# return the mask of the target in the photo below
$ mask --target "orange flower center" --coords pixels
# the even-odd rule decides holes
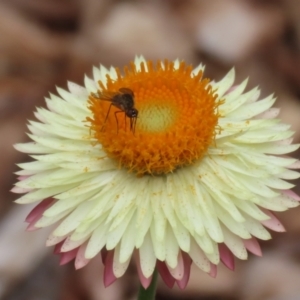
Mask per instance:
[[[124,75],[116,68],[117,78],[112,79],[108,74],[106,85],[99,80],[99,89],[97,94],[91,94],[89,98],[89,107],[93,116],[86,119],[90,122],[92,136],[97,139],[107,153],[108,156],[118,161],[120,166],[140,174],[149,174],[153,175],[172,172],[177,168],[190,164],[202,158],[208,148],[214,141],[218,120],[217,108],[220,104],[216,95],[209,84],[209,79],[202,79],[202,70],[193,75],[191,66],[187,66],[182,61],[176,69],[174,63],[167,61],[158,61],[155,68],[150,60],[147,64],[141,63],[138,67],[133,63],[124,68]],[[134,112],[138,113],[136,118]]]

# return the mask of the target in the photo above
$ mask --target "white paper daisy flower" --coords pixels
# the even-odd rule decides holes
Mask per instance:
[[[25,194],[16,203],[38,203],[27,218],[30,230],[58,224],[46,242],[48,246],[55,245],[55,252],[61,254],[61,265],[75,259],[75,268],[81,268],[97,255],[101,253],[105,269],[104,280],[106,286],[125,273],[131,259],[135,258],[141,284],[147,289],[151,281],[154,270],[158,270],[166,284],[171,287],[176,281],[180,288],[184,288],[188,282],[191,262],[212,276],[216,275],[217,266],[221,260],[229,269],[234,269],[234,256],[245,260],[248,251],[261,256],[261,252],[257,239],[268,240],[271,236],[266,228],[278,231],[285,231],[283,227],[271,211],[282,211],[298,205],[299,197],[289,190],[294,186],[285,180],[298,179],[299,173],[291,169],[299,168],[298,160],[284,156],[300,147],[292,143],[292,131],[277,118],[278,109],[271,108],[275,101],[273,95],[258,101],[260,93],[258,87],[245,93],[247,80],[234,87],[234,73],[232,69],[220,82],[211,82],[203,77],[204,66],[200,65],[195,69],[178,60],[171,62],[166,60],[154,63],[139,56],[121,72],[118,68],[94,68],[94,79],[85,78],[85,88],[69,82],[69,91],[57,88],[59,96],[53,95],[46,99],[47,108],[38,108],[35,115],[38,121],[29,121],[30,138],[33,142],[16,145],[16,149],[29,154],[35,161],[20,164],[19,179],[12,191]]]

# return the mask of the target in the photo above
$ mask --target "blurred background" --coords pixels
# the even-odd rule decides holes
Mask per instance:
[[[130,267],[125,276],[106,290],[102,283],[102,263],[97,259],[82,270],[75,271],[73,265],[59,267],[59,261],[44,244],[49,231],[24,232],[26,226],[23,221],[31,207],[12,204],[17,195],[8,192],[17,178],[13,174],[17,169],[15,163],[26,161],[28,157],[14,150],[11,144],[28,141],[26,123],[32,117],[35,106],[44,106],[44,97],[50,92],[55,92],[55,86],[66,87],[67,80],[83,84],[83,74],[91,74],[92,65],[124,66],[138,54],[142,54],[148,59],[179,58],[196,65],[202,62],[206,64],[206,76],[219,80],[235,65],[237,73],[237,83],[249,76],[249,88],[259,85],[262,90],[262,97],[274,92],[278,98],[277,107],[281,108],[281,119],[291,124],[296,133],[295,142],[300,141],[300,0],[295,0],[143,0],[139,1],[99,0],[0,0],[0,212],[0,299],[9,300],[128,300],[135,299],[138,286],[138,281],[134,266]],[[294,209],[279,215],[288,232],[284,234],[273,234],[273,240],[262,243],[264,255],[262,259],[251,255],[247,261],[237,261],[235,273],[220,267],[218,277],[214,279],[194,269],[187,289],[181,292],[177,287],[170,291],[160,281],[157,299],[218,300],[300,300],[300,209]]]

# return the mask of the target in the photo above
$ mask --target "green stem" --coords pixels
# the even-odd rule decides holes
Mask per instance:
[[[152,279],[150,286],[146,289],[144,289],[142,285],[140,285],[138,297],[138,300],[154,300],[155,298],[157,281],[158,273],[156,269],[155,268]]]

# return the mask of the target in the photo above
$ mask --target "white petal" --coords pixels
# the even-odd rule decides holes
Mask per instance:
[[[83,87],[73,82],[68,81],[68,87],[71,93],[78,96],[78,97],[82,98],[87,99],[88,95],[88,94],[87,90]]]
[[[178,254],[178,258],[176,267],[175,268],[171,268],[168,264],[166,265],[172,277],[176,279],[177,280],[181,280],[183,278],[184,274],[184,264],[181,251]]]
[[[156,258],[162,261],[165,261],[166,254],[166,250],[165,245],[166,241],[165,240],[159,241],[161,240],[158,240],[156,235],[154,225],[155,227],[154,221],[151,225],[150,230],[153,246],[154,251]]]
[[[216,90],[218,95],[218,99],[222,98],[223,96],[233,84],[234,83],[235,75],[235,70],[233,69],[231,69],[221,81],[217,82],[212,84],[213,89]]]
[[[146,188],[142,189],[140,193],[138,198],[142,200],[137,203],[136,204],[137,208],[136,221],[136,240],[135,244],[136,248],[140,248],[144,241],[144,239],[151,225],[153,217],[153,214],[152,209],[150,205],[150,198],[148,193],[147,192],[147,188],[145,187]]]
[[[96,82],[101,81],[102,81],[103,78],[102,73],[103,72],[99,71],[101,70],[95,67],[93,67],[93,77]]]
[[[280,155],[290,153],[295,151],[298,149],[300,145],[298,144],[286,145],[282,145],[278,143],[280,142],[273,143],[275,142],[271,142],[267,143],[261,143],[257,145],[255,145],[251,148],[254,150],[254,148],[257,152],[270,154],[275,155]],[[251,147],[247,147],[250,149]]]
[[[55,195],[73,188],[78,184],[74,183],[73,184],[69,184],[56,186],[50,188],[46,188],[35,190],[26,194],[20,198],[16,200],[16,203],[22,204],[26,204],[36,202],[40,200],[42,200]]]
[[[96,81],[94,81],[87,76],[85,76],[84,80],[85,86],[89,94],[90,93],[96,93],[98,88],[96,83],[94,82]]]
[[[16,184],[19,187],[36,189],[41,188],[46,188],[54,186],[76,183],[80,182],[92,176],[93,175],[85,173],[79,172],[75,172],[71,170],[56,169],[54,170],[50,170],[30,176],[24,180],[20,181]]]
[[[261,211],[254,203],[247,201],[240,201],[240,199],[236,198],[237,199],[233,199],[235,203],[242,211],[246,213],[253,218],[260,221],[268,219],[268,216]]]
[[[132,220],[129,224],[121,240],[120,249],[120,255],[119,259],[120,263],[123,263],[127,261],[131,256],[133,252],[135,245],[135,235],[136,233],[135,222]]]
[[[100,79],[104,86],[106,87],[107,81],[106,75],[107,77],[107,75],[111,75],[110,72],[105,66],[102,65],[101,64],[99,69],[101,74],[101,79]],[[100,87],[99,88],[100,90]]]
[[[116,227],[113,228],[115,229],[111,229],[111,226],[110,226],[107,238],[107,242],[106,246],[107,250],[111,250],[114,249],[121,239],[127,227],[130,222],[133,222],[132,217],[134,212],[132,209],[126,216],[122,222]]]
[[[124,214],[126,214],[128,210],[132,210],[134,200],[136,199],[139,191],[139,187],[135,188],[137,189],[132,189],[133,184],[134,184],[132,180],[128,180],[124,186],[122,190],[118,195],[118,197],[115,202],[107,219],[107,222],[118,219],[121,222],[123,218]],[[116,224],[120,223],[118,222],[119,223],[114,223]]]
[[[34,162],[30,162],[18,164],[18,168],[19,167],[25,170],[17,172],[16,173],[16,174],[23,175],[31,175],[42,172],[48,170],[55,169],[56,167],[55,165],[47,163],[48,162],[32,161]]]
[[[241,119],[250,119],[255,116],[267,110],[274,104],[276,100],[273,96],[274,95],[271,95],[266,98],[253,103],[247,104],[244,105],[237,109],[227,116],[227,117],[231,117]]]
[[[73,241],[83,240],[90,237],[93,231],[99,227],[103,222],[103,217],[96,220],[89,222],[88,220],[82,221],[78,227],[74,230],[70,236],[70,239]]]
[[[47,239],[46,244],[47,247],[53,246],[63,241],[68,236],[64,236],[60,237],[55,236],[51,233]]]
[[[141,71],[140,67],[141,63],[143,63],[146,71],[148,71],[147,63],[144,57],[142,55],[140,56],[136,56],[134,61],[137,71],[139,72]]]
[[[187,169],[178,170],[177,174],[173,174],[174,182],[173,190],[177,197],[177,202],[175,208],[177,216],[180,221],[188,231],[192,234],[195,232],[200,235],[204,234],[205,230],[205,221],[201,221],[206,218],[206,213],[205,208],[200,202],[203,195],[199,194],[199,184],[193,175],[192,171],[194,168],[192,167]],[[179,205],[181,208],[180,210],[176,209]],[[212,205],[211,207],[212,211],[213,209]]]
[[[19,151],[24,153],[37,154],[41,153],[43,154],[48,153],[52,153],[56,151],[50,147],[44,146],[35,142],[28,142],[30,143],[16,144],[15,143],[14,148]]]
[[[193,238],[192,240],[191,238],[191,246],[189,252],[189,254],[193,261],[196,265],[198,267],[205,272],[209,272],[210,270],[210,262],[207,258],[206,256],[198,245]]]
[[[200,64],[192,71],[192,75],[196,76],[200,71],[204,72],[205,68],[206,67],[202,64]],[[177,65],[179,66],[179,60]]]
[[[218,244],[216,243],[211,244],[213,245],[213,249],[212,253],[205,253],[207,257],[210,261],[212,263],[216,265],[218,265],[220,261],[220,255],[219,253]]]
[[[174,182],[174,178],[172,176],[168,176],[165,185],[166,183],[166,188],[162,190],[161,205],[161,206],[166,217],[168,221],[173,228],[178,226],[178,222],[175,213],[174,207],[176,207],[176,200],[175,191],[173,187]]]
[[[178,261],[178,257],[179,247],[172,230],[168,225],[166,232],[166,262],[168,265],[169,266],[174,269],[177,265]]]
[[[155,267],[156,263],[156,259],[150,234],[149,232],[145,237],[144,241],[142,245],[139,250],[140,263],[143,274],[146,278],[148,278],[153,274]]]
[[[63,252],[67,252],[77,248],[83,244],[87,239],[89,237],[87,237],[83,239],[74,241],[69,238],[71,237],[68,237],[63,244],[61,248],[62,253]]]
[[[110,67],[109,72],[109,77],[113,80],[117,80],[118,76],[115,68],[114,67]]]
[[[224,242],[234,255],[240,259],[247,259],[247,251],[242,240],[237,236],[235,235],[225,228],[223,228],[224,238]]]
[[[271,108],[262,113],[256,116],[255,118],[269,119],[273,119],[277,117],[279,115],[280,111],[280,109],[278,108]]]
[[[238,86],[237,87],[234,91],[225,96],[225,100],[224,104],[220,105],[219,110],[219,112],[221,116],[228,115],[239,107],[246,103],[248,99],[249,95],[245,94],[241,95],[245,88],[248,80],[246,80]]]
[[[82,96],[76,96],[72,93],[60,88],[57,88],[57,91],[62,98],[70,105],[70,108],[74,109],[75,112],[80,111],[81,113],[81,109],[85,114],[89,114],[89,111],[87,103],[88,95],[87,97],[87,93],[86,89],[84,94],[82,90]]]
[[[49,148],[52,149],[64,151],[87,151],[92,150],[91,144],[86,142],[87,141],[74,141],[76,140],[71,141],[59,138],[55,138],[49,137],[45,138],[32,135],[29,135],[30,138],[41,145]]]
[[[103,172],[99,174],[97,174],[89,179],[84,181],[79,185],[72,189],[72,188],[56,196],[57,199],[61,199],[62,200],[74,197],[91,191],[92,190],[96,190],[96,189],[100,192],[101,188],[111,182],[112,182],[113,178],[116,177],[116,170],[108,172]]]
[[[184,252],[189,252],[190,246],[190,234],[188,230],[183,226],[180,223],[177,227],[173,227],[172,229],[178,244],[181,250],[186,251]]]
[[[203,210],[203,215],[204,219],[203,222],[207,232],[214,241],[218,242],[222,242],[223,240],[223,236],[219,222],[215,211],[211,197],[207,191],[206,190],[204,186],[196,185],[196,193],[198,194],[199,198],[199,207],[200,205],[202,212]]]
[[[86,259],[90,259],[96,256],[102,249],[105,245],[107,241],[108,225],[102,224],[100,225],[99,225],[97,229],[94,230],[91,237],[88,242],[85,254]]]
[[[85,217],[85,215],[89,212],[93,205],[93,204],[89,202],[86,202],[79,205],[78,206],[69,216],[65,218],[61,224],[54,230],[53,234],[57,236],[61,236],[69,233],[75,229]]]
[[[120,245],[117,245],[115,249],[113,261],[113,272],[116,277],[119,278],[124,275],[124,274],[127,269],[130,262],[130,259],[129,259],[125,262],[121,263],[119,259],[120,255]]]
[[[214,251],[214,245],[212,244],[216,243],[206,234],[205,234],[201,236],[196,234],[195,236],[194,234],[194,238],[199,247],[206,253],[204,254],[212,254]]]
[[[61,220],[68,215],[71,211],[70,209],[59,214],[54,217],[49,217],[43,216],[36,222],[34,226],[37,228],[41,228],[46,227],[55,223]],[[55,236],[55,231],[53,233]],[[62,234],[61,236],[63,236]]]
[[[236,221],[221,207],[217,207],[216,209],[219,217],[220,219],[223,223],[231,232],[244,239],[248,239],[251,238],[251,235],[244,225],[243,222],[240,222],[240,223]]]
[[[271,238],[271,236],[269,232],[257,221],[253,219],[250,217],[248,217],[245,215],[246,220],[245,225],[247,229],[251,234],[252,235],[258,238],[263,240],[267,240]]]
[[[155,233],[158,241],[161,241],[165,239],[165,235],[167,223],[167,221],[162,209],[161,208],[160,200],[160,196],[164,187],[162,183],[160,178],[156,178],[154,177],[149,183],[149,190],[153,192],[150,194],[151,208],[152,206]]]
[[[71,208],[75,208],[78,205],[84,201],[88,200],[88,199],[96,192],[92,191],[91,192],[76,196],[77,197],[72,197],[63,201],[58,201],[55,203],[48,209],[44,212],[44,215],[48,217],[53,217],[58,214],[62,212]]]

